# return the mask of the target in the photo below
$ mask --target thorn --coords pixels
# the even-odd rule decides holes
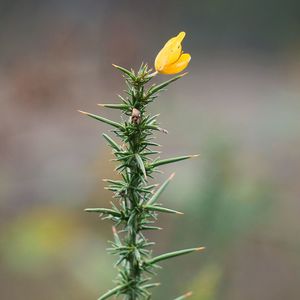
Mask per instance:
[[[114,235],[118,234],[117,233],[115,226],[112,226],[112,230]]]
[[[158,127],[159,131],[160,131],[165,134],[168,134],[168,131],[165,129]]]
[[[106,104],[97,104],[98,106],[105,107]]]
[[[185,214],[184,213],[179,211],[176,211],[176,214],[181,215]]]
[[[176,172],[172,173],[168,179],[168,180],[172,180],[174,177],[176,173],[174,173]]]
[[[157,287],[161,285],[161,283],[153,283],[153,286]]]
[[[200,154],[195,154],[197,155],[190,155],[190,158],[195,158],[200,156]]]
[[[184,293],[184,297],[188,297],[192,296],[193,293],[190,291],[191,292],[187,292],[185,295]]]
[[[180,75],[179,76],[180,78],[185,76],[190,72],[186,72]]]
[[[78,112],[83,114],[86,115],[89,113],[79,110],[77,110]]]
[[[196,251],[204,251],[206,248],[202,246],[197,248],[196,247]]]
[[[158,71],[156,71],[154,72],[150,74],[149,73],[149,77],[153,77],[157,75],[158,73]]]

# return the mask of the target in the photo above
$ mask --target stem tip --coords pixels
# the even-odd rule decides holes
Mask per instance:
[[[88,113],[80,110],[76,110],[79,111],[77,112],[87,115]]]
[[[169,180],[172,180],[174,178],[175,174],[175,172],[171,174],[169,178]]]
[[[188,292],[183,296],[188,297],[192,296],[193,293],[191,291],[189,292]]]
[[[178,76],[180,77],[180,78],[185,76],[189,73],[187,72],[184,73]]]
[[[196,251],[204,251],[206,248],[202,246],[197,248],[196,247]]]

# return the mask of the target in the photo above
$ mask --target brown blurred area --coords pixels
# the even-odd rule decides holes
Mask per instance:
[[[75,110],[82,109],[118,120],[118,112],[102,110],[96,103],[118,102],[117,95],[125,88],[121,76],[110,64],[114,63],[127,67],[138,68],[143,61],[152,65],[156,55],[166,40],[183,30],[187,33],[183,48],[192,55],[188,76],[170,87],[151,108],[153,113],[160,113],[161,125],[169,130],[169,135],[158,136],[158,141],[164,145],[162,157],[201,152],[200,159],[164,168],[165,173],[157,179],[161,180],[176,170],[176,178],[161,200],[167,205],[185,212],[183,217],[161,216],[159,223],[165,230],[148,236],[157,242],[154,253],[201,245],[208,247],[205,253],[164,263],[156,279],[164,283],[155,291],[154,299],[171,299],[192,289],[194,300],[298,300],[300,296],[299,184],[300,176],[300,3],[294,0],[280,1],[157,1],[69,1],[22,1],[0,1],[0,120],[0,206],[1,212],[0,247],[0,299],[33,300],[97,299],[100,293],[111,287],[116,271],[112,266],[116,259],[106,253],[107,241],[111,236],[111,223],[82,212],[85,207],[110,206],[111,195],[103,189],[101,178],[115,178],[110,151],[100,135],[109,127],[84,118]],[[160,74],[155,80],[161,81],[169,78]]]

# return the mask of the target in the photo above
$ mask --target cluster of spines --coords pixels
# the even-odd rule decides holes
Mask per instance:
[[[162,90],[171,83],[185,75],[184,73],[158,85],[152,84],[147,89],[145,85],[156,75],[144,63],[137,72],[113,65],[123,73],[128,88],[125,97],[119,96],[123,103],[117,104],[98,104],[104,107],[121,110],[127,120],[120,123],[86,112],[81,112],[99,121],[111,125],[116,136],[122,141],[121,145],[105,133],[103,136],[111,147],[118,165],[115,170],[121,175],[121,180],[104,179],[108,184],[107,189],[113,192],[117,202],[112,204],[112,208],[87,208],[86,211],[99,213],[105,219],[111,219],[115,224],[113,228],[114,239],[108,251],[118,256],[116,265],[119,270],[116,287],[101,296],[98,300],[103,300],[115,295],[125,295],[125,300],[150,299],[151,295],[149,289],[158,286],[160,283],[148,283],[152,279],[144,274],[153,274],[158,262],[177,256],[205,249],[200,247],[171,252],[152,258],[150,247],[154,244],[145,238],[143,231],[148,230],[157,230],[162,229],[153,225],[159,212],[181,214],[183,213],[164,207],[157,202],[159,197],[175,174],[172,174],[156,191],[157,185],[148,183],[148,177],[153,178],[153,173],[158,171],[159,166],[183,160],[194,157],[194,155],[181,156],[168,159],[151,159],[152,156],[161,153],[151,148],[159,145],[153,141],[153,131],[167,132],[157,124],[157,115],[152,116],[147,115],[146,108],[149,103],[153,102]],[[175,300],[185,299],[192,293],[188,293]]]

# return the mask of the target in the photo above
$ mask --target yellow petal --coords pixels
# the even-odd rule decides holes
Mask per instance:
[[[191,59],[191,55],[187,53],[185,53],[180,56],[180,57],[175,63],[165,66],[161,72],[160,70],[160,73],[165,74],[175,74],[180,72],[184,70],[188,65]]]
[[[185,32],[180,32],[177,36],[172,38],[166,43],[164,47],[166,47],[170,45],[171,43],[175,42],[182,43],[183,40],[186,34]]]
[[[155,67],[156,71],[161,72],[164,68],[166,65],[170,65],[178,60],[182,52],[182,48],[181,43],[185,36],[185,32],[181,32],[175,37],[174,37],[169,40],[158,54],[155,60]]]

